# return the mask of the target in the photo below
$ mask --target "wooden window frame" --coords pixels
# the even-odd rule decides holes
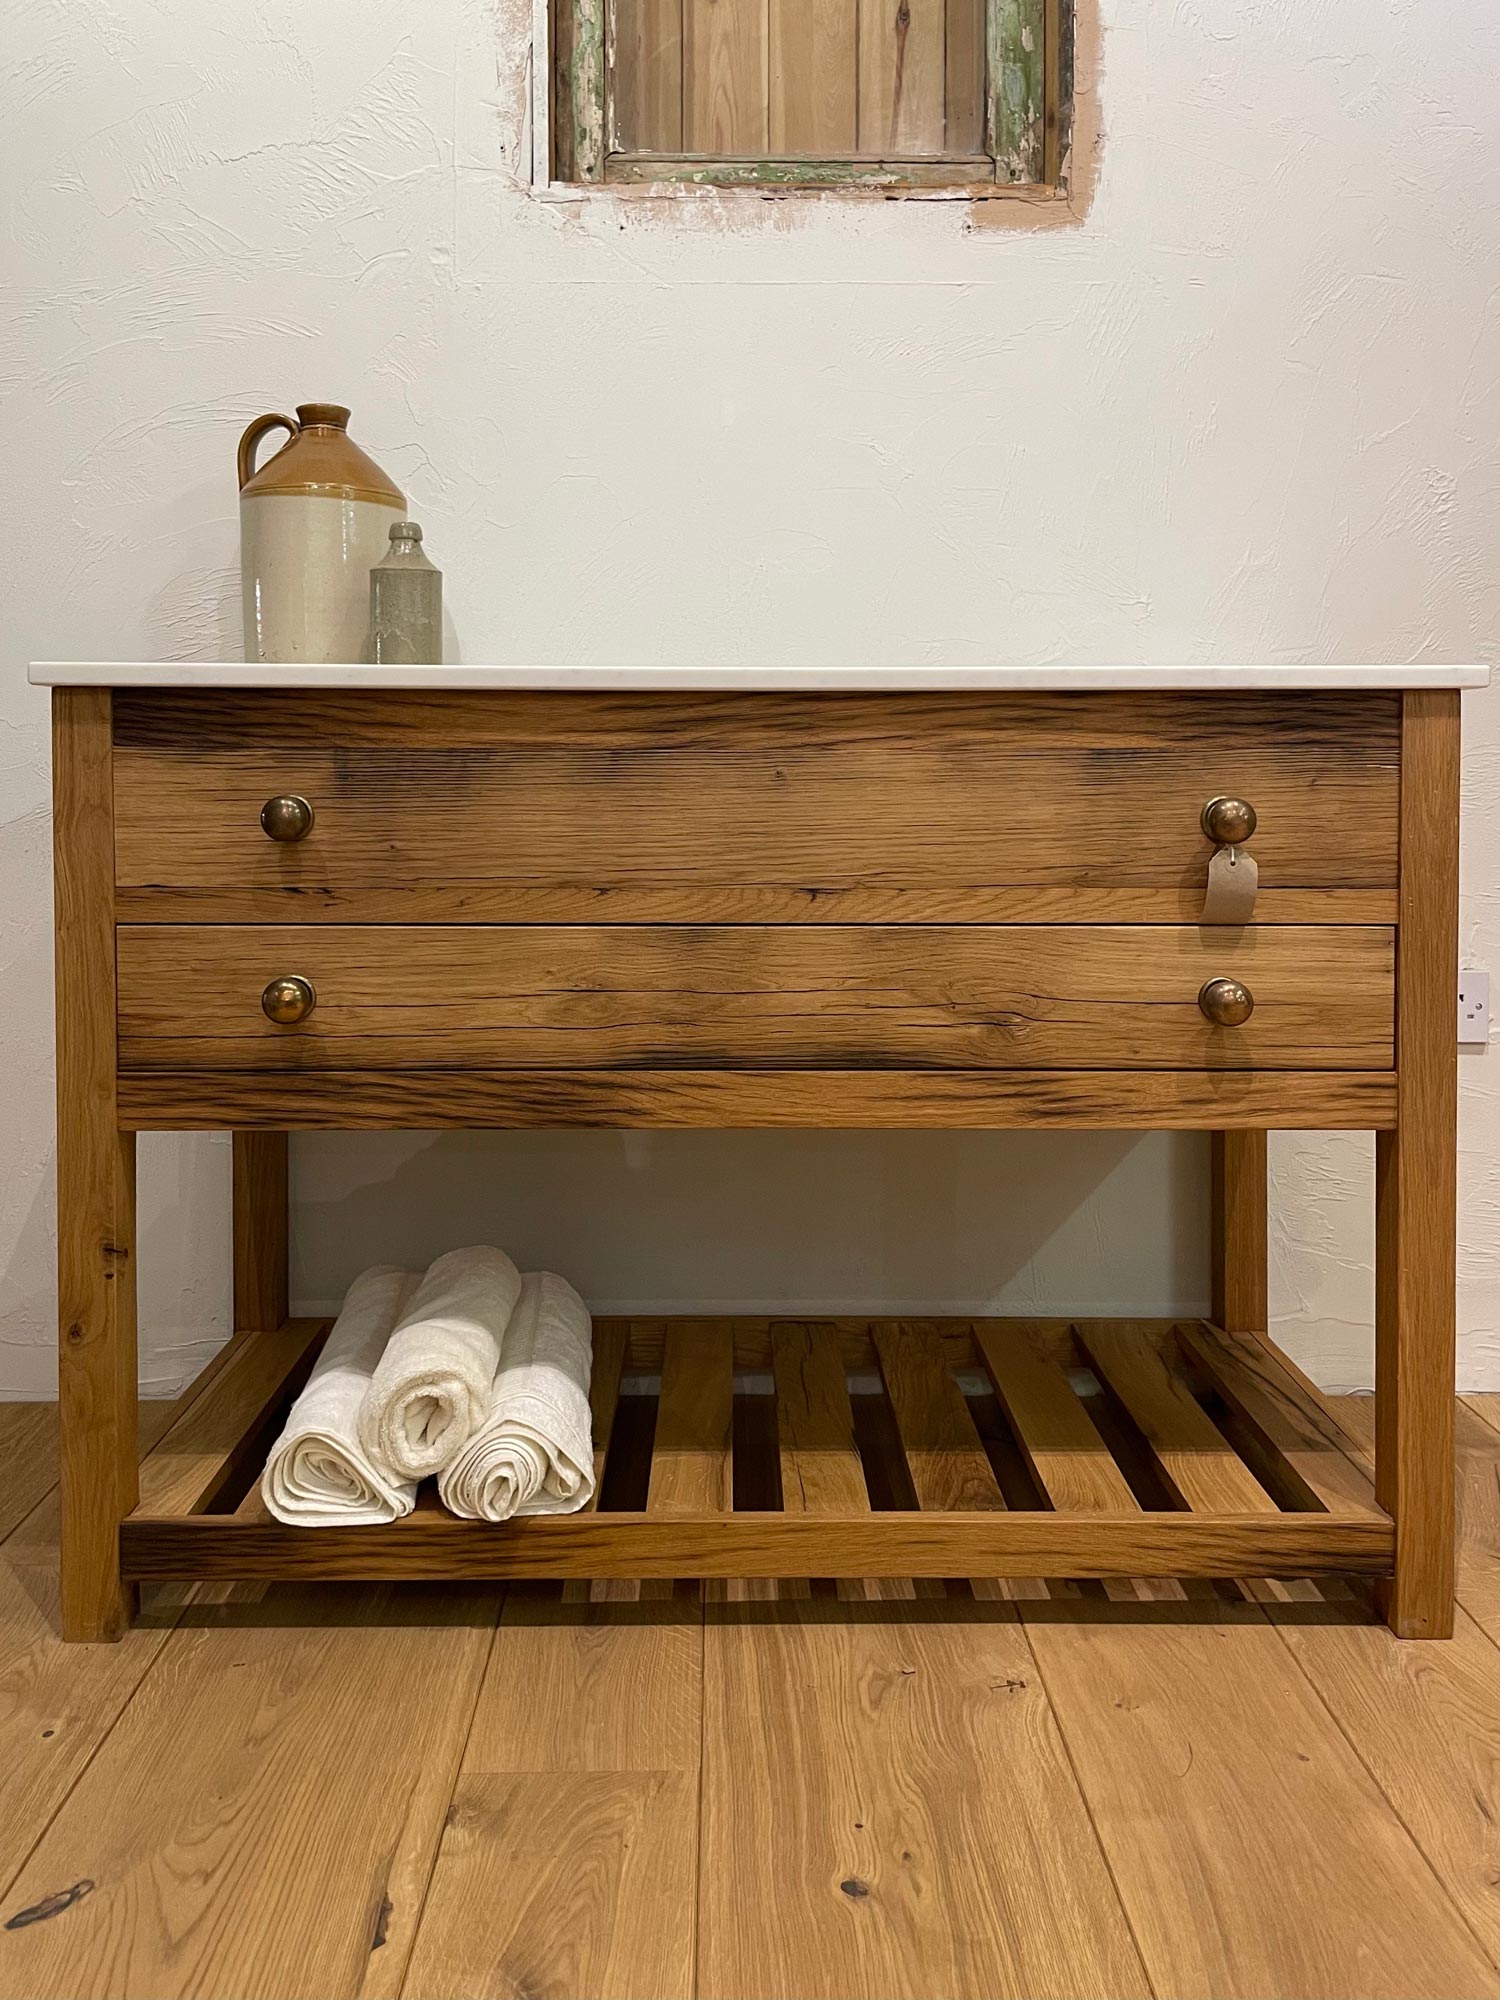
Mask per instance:
[[[692,188],[781,192],[904,194],[1047,196],[1065,192],[1073,67],[1073,0],[985,0],[987,79],[984,154],[971,158],[920,160],[712,157],[694,154],[652,154],[610,151],[606,32],[614,0],[535,0],[537,41],[547,54],[540,68],[549,85],[537,109],[539,178],[570,189],[683,191]]]

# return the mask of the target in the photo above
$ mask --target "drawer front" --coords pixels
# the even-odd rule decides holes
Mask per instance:
[[[1395,914],[1398,714],[1395,696],[723,696],[218,694],[202,698],[157,692],[116,698],[115,797],[119,913],[124,920],[419,922],[1194,922],[1201,912],[1210,846],[1198,823],[1203,804],[1220,793],[1245,797],[1257,808],[1258,922],[1392,922]],[[304,838],[276,841],[259,824],[267,799],[305,797],[315,816]]]
[[[783,926],[560,927],[128,926],[118,929],[119,1053],[122,1069],[192,1070],[728,1068],[1197,1069],[1387,1069],[1393,1058],[1393,937],[1382,927],[1266,927],[1217,933],[1195,927]],[[1256,1004],[1244,1026],[1212,1026],[1199,1007],[1200,987],[1220,975],[1244,982]],[[299,1024],[275,1025],[261,1008],[264,988],[290,975],[309,981],[317,998]]]

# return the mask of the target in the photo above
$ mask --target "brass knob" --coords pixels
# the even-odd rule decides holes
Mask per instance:
[[[1257,815],[1249,801],[1229,796],[1219,796],[1209,801],[1202,809],[1200,823],[1204,834],[1217,845],[1239,845],[1251,838],[1256,831]]]
[[[312,828],[315,815],[312,807],[306,799],[298,795],[282,795],[267,799],[260,812],[260,823],[267,836],[275,842],[290,843],[302,840]]]
[[[1198,1004],[1203,1014],[1212,1024],[1223,1027],[1237,1027],[1248,1021],[1254,1009],[1253,995],[1242,982],[1228,977],[1219,977],[1206,981],[1198,994]]]
[[[303,976],[291,975],[273,979],[265,988],[261,997],[262,1008],[268,1019],[279,1025],[292,1025],[305,1020],[312,1012],[316,1004],[316,993],[312,982]]]

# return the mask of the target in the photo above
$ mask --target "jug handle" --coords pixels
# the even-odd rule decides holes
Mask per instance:
[[[298,436],[300,427],[294,419],[281,414],[269,413],[251,423],[240,438],[237,453],[238,486],[242,489],[254,475],[256,450],[262,439],[272,430],[282,428],[287,431],[290,439]]]

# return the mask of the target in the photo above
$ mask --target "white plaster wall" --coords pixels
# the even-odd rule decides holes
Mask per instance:
[[[239,644],[232,444],[248,416],[308,398],[351,402],[360,439],[406,484],[446,578],[457,650],[471,659],[1100,660],[1493,658],[1499,611],[1500,16],[1452,0],[1107,0],[1102,171],[1088,221],[1069,231],[972,230],[960,207],[693,203],[667,211],[537,203],[514,183],[525,154],[523,0],[248,0],[220,9],[148,0],[12,0],[0,10],[0,390],[8,509],[0,714],[0,1395],[50,1393],[53,1235],[46,703],[23,683],[26,656],[233,656]],[[296,1146],[296,1285],[305,1302],[330,1299],[364,1259],[487,1233],[574,1273],[597,1304],[1191,1309],[1205,1300],[1203,1141],[1107,1135],[589,1135],[304,1140]],[[1336,1387],[1370,1382],[1369,1144],[1310,1136],[1276,1143],[1276,1312],[1287,1344]],[[226,1142],[159,1138],[144,1147],[144,1379],[169,1389],[224,1333]],[[1461,1379],[1500,1387],[1495,1221],[1500,1190],[1500,1052],[1463,1057]],[[1469,701],[1464,937],[1472,959],[1500,968],[1500,865],[1493,854],[1500,692]]]

